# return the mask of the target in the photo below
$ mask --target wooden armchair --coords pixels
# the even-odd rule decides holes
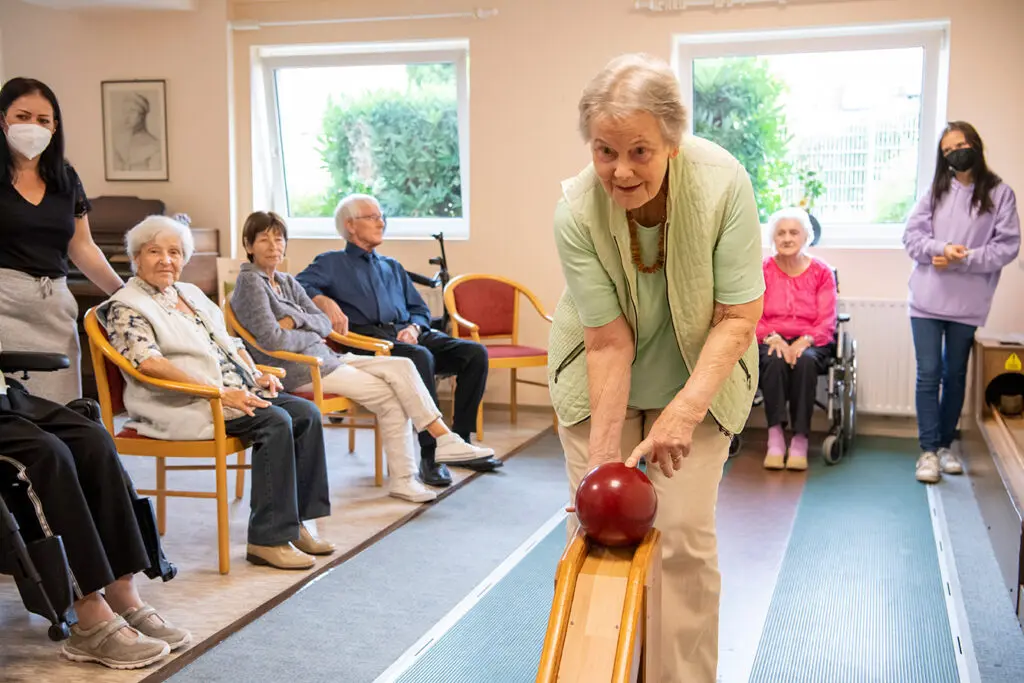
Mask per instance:
[[[321,360],[315,357],[286,351],[272,351],[262,348],[237,319],[228,300],[224,305],[225,318],[228,328],[253,347],[273,358],[300,363],[311,369],[313,392],[291,392],[298,396],[313,401],[330,423],[349,428],[349,452],[355,451],[355,429],[372,429],[374,434],[375,486],[383,486],[384,472],[382,443],[376,418],[373,414],[362,409],[348,398],[337,394],[324,393],[322,386]],[[393,343],[356,334],[342,335],[332,332],[328,342],[333,348],[346,347],[372,351],[377,355],[389,355]]]
[[[230,566],[227,469],[236,469],[236,500],[244,495],[244,470],[251,468],[245,461],[245,452],[250,444],[239,438],[226,436],[220,389],[211,386],[180,383],[152,378],[141,373],[110,344],[106,332],[97,320],[95,307],[88,310],[84,319],[104,426],[113,438],[118,453],[123,456],[156,457],[156,489],[138,490],[138,494],[156,497],[157,529],[162,536],[166,530],[166,497],[181,497],[215,499],[217,504],[217,523],[219,570],[221,574],[228,574]],[[115,432],[114,418],[126,412],[123,400],[125,381],[122,373],[140,382],[169,391],[182,393],[209,400],[213,416],[214,436],[212,440],[163,440],[147,438],[130,428]],[[215,492],[167,490],[166,473],[170,470],[215,470]],[[214,459],[213,465],[166,465],[166,458],[189,458]],[[279,368],[259,366],[262,371],[284,377],[284,371]],[[230,454],[238,454],[237,464],[229,465],[226,460]]]
[[[452,337],[468,337],[481,344],[485,340],[507,340],[507,343],[487,343],[490,369],[511,369],[510,408],[511,423],[517,422],[517,384],[525,384],[547,387],[547,384],[517,378],[517,369],[547,366],[547,350],[519,344],[520,294],[526,297],[541,317],[549,322],[553,321],[534,294],[521,284],[500,276],[484,274],[463,274],[453,278],[445,288],[444,301],[452,320]],[[478,438],[482,438],[482,405],[477,428]]]

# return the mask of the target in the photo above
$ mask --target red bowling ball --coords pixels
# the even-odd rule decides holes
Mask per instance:
[[[613,547],[639,544],[653,526],[657,510],[657,495],[653,485],[645,474],[637,468],[628,467],[622,463],[606,463],[589,472],[580,483],[576,494],[575,511],[582,528],[588,537],[599,544]]]

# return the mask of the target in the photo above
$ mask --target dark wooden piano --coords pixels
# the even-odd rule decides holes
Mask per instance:
[[[94,239],[118,274],[125,280],[131,277],[130,261],[126,253],[124,239],[127,232],[148,215],[165,214],[165,204],[162,200],[123,196],[102,196],[91,199],[92,209],[89,214],[90,227]],[[215,300],[217,275],[216,260],[219,254],[219,234],[218,229],[191,227],[195,245],[195,252],[183,271],[181,280],[198,285],[210,298]],[[88,342],[82,324],[85,312],[106,299],[104,293],[87,279],[73,264],[69,262],[68,286],[79,305],[79,334],[82,353],[81,367],[84,397],[97,398],[95,382],[89,357]]]

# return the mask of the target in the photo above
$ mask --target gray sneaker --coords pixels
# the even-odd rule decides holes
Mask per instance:
[[[131,628],[120,615],[108,621],[102,622],[87,630],[81,629],[78,625],[72,626],[70,638],[65,642],[62,651],[65,657],[75,662],[96,662],[114,669],[135,669],[147,666],[167,656],[171,649],[166,642],[149,637]]]
[[[956,454],[949,448],[940,448],[937,452],[940,467],[942,471],[947,474],[963,474],[963,467],[962,463]]]
[[[936,453],[928,451],[923,453],[919,458],[916,464],[916,480],[926,483],[936,483],[940,480],[941,476],[938,458]]]
[[[129,625],[147,636],[166,642],[173,651],[191,642],[191,635],[187,630],[176,627],[157,613],[156,609],[147,604],[140,608],[132,608],[122,613],[122,617],[126,620]]]

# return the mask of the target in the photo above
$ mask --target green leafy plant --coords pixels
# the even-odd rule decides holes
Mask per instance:
[[[803,187],[803,194],[798,206],[809,212],[813,211],[814,203],[825,191],[825,184],[817,177],[817,172],[813,170],[801,169],[798,174],[798,179]]]
[[[721,58],[697,60],[694,65],[694,134],[715,142],[727,150],[741,162],[750,176],[762,222],[782,205],[782,192],[792,176],[792,165],[785,161],[791,136],[787,133],[785,114],[780,100],[786,89],[785,83],[773,74],[767,61],[756,57],[744,58]]]

